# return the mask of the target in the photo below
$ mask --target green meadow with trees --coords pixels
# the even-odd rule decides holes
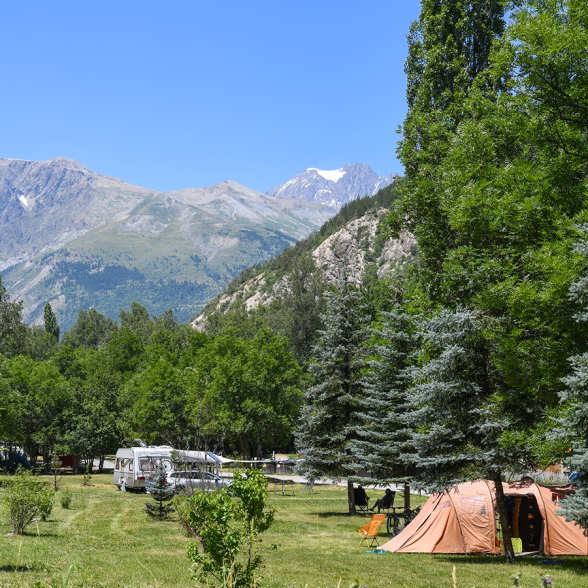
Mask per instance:
[[[180,449],[201,449],[249,458],[266,456],[273,451],[305,453],[299,471],[310,480],[348,479],[348,489],[327,489],[320,499],[284,500],[269,533],[277,554],[263,553],[270,572],[246,575],[248,584],[289,585],[298,578],[308,586],[361,578],[375,565],[381,575],[369,577],[369,587],[391,584],[421,586],[450,584],[450,572],[440,581],[438,564],[446,570],[465,558],[433,556],[398,557],[388,554],[374,564],[363,551],[354,573],[326,565],[352,552],[351,542],[332,538],[333,529],[350,534],[364,522],[342,517],[355,513],[353,483],[402,484],[406,490],[441,491],[463,481],[484,478],[497,482],[561,463],[579,473],[577,494],[562,501],[562,515],[588,531],[588,4],[585,0],[422,0],[420,17],[408,31],[409,56],[406,64],[408,113],[399,133],[398,153],[406,174],[378,195],[350,203],[318,232],[264,265],[247,270],[229,286],[229,293],[264,271],[288,277],[289,294],[248,312],[242,301],[209,316],[204,333],[178,321],[169,311],[156,317],[136,302],[113,322],[95,309],[81,309],[73,327],[61,334],[50,306],[45,307],[45,328],[24,325],[20,302],[10,300],[0,281],[0,441],[3,446],[24,448],[33,464],[40,455],[46,468],[54,455],[73,453],[92,464],[138,436],[150,444],[168,444]],[[351,279],[344,259],[337,284],[327,284],[310,256],[313,249],[342,226],[378,206],[389,209],[376,243],[411,232],[419,243],[409,263],[397,265],[384,279],[367,270],[360,283]],[[565,564],[551,574],[563,587],[585,583],[585,559],[562,558]],[[473,557],[466,577],[479,585],[508,585]],[[310,537],[321,558],[312,562],[310,575],[290,555]],[[498,500],[507,564],[515,561],[503,500]],[[116,513],[126,496],[90,497],[97,518],[102,501]],[[177,554],[187,548],[158,523],[156,534]],[[167,585],[163,566],[156,580]],[[279,564],[280,548],[290,553]]]

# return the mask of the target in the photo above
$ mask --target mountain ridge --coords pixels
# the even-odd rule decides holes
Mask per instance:
[[[346,164],[337,170],[320,170],[316,168],[308,168],[284,183],[269,190],[266,194],[275,198],[292,197],[299,198],[309,201],[320,202],[337,211],[345,204],[359,197],[371,196],[392,183],[398,174],[391,173],[384,178],[378,176],[370,166],[356,163],[354,164]]]
[[[264,261],[317,229],[332,216],[331,210],[321,204],[297,199],[275,199],[230,180],[209,188],[197,188],[160,192],[127,184],[121,180],[93,172],[78,162],[60,157],[43,162],[0,159],[0,270],[11,297],[24,300],[24,317],[28,322],[41,323],[43,306],[48,301],[53,305],[62,330],[71,325],[79,308],[92,306],[111,318],[117,318],[119,309],[137,300],[158,314],[172,307],[185,322],[246,267]]]
[[[223,314],[239,305],[243,305],[244,310],[249,313],[260,306],[267,307],[275,300],[286,300],[290,292],[289,276],[302,256],[309,255],[324,284],[334,284],[338,280],[343,263],[347,264],[351,282],[360,284],[367,280],[381,280],[414,259],[416,252],[416,240],[412,234],[404,232],[396,239],[386,239],[385,219],[396,198],[395,193],[396,184],[392,183],[372,196],[356,199],[348,203],[316,233],[285,250],[262,265],[248,268],[231,283],[226,291],[217,295],[190,324],[198,330],[206,330],[209,319],[217,313]]]
[[[24,300],[24,320],[38,324],[42,322],[42,310],[47,300],[52,304],[62,330],[71,326],[79,308],[92,306],[110,318],[117,318],[119,310],[136,300],[157,314],[172,308],[180,320],[186,321],[196,314],[244,270],[265,262],[326,225],[337,210],[316,199],[283,194],[279,197],[263,194],[230,179],[206,188],[188,188],[163,192],[140,187],[93,171],[77,161],[63,157],[56,157],[43,162],[0,158],[0,270],[11,297]],[[334,180],[355,172],[353,166],[347,166],[345,174],[324,172]],[[356,164],[367,173],[372,168]]]

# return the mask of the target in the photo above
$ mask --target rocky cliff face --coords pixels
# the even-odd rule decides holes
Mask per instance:
[[[397,174],[391,174],[384,178],[379,177],[369,165],[355,164],[347,164],[340,169],[327,171],[310,168],[284,183],[271,189],[267,195],[278,198],[298,198],[309,201],[322,203],[337,211],[346,203],[359,197],[372,195],[392,183]]]
[[[405,263],[413,256],[416,243],[414,236],[406,232],[402,233],[399,239],[390,239],[386,241],[378,240],[380,223],[388,212],[384,209],[370,211],[361,218],[352,221],[327,238],[312,251],[312,259],[319,270],[324,281],[332,284],[338,280],[343,262],[347,262],[350,272],[350,279],[359,285],[369,265],[376,263],[378,279],[385,278],[393,268]],[[244,284],[236,291],[229,294],[222,294],[199,315],[191,324],[195,328],[203,331],[208,316],[215,312],[226,312],[236,301],[242,301],[249,312],[260,305],[268,306],[272,301],[287,295],[289,291],[287,274],[276,281],[263,272]]]

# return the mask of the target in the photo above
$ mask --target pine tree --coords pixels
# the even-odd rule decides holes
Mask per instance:
[[[456,311],[444,311],[423,323],[424,355],[425,365],[411,369],[414,384],[410,392],[410,409],[403,419],[413,430],[412,439],[416,452],[406,456],[416,468],[416,478],[423,486],[435,491],[441,491],[457,483],[479,478],[487,478],[495,483],[497,509],[503,533],[506,561],[513,564],[514,556],[502,485],[502,476],[505,471],[520,472],[533,468],[533,448],[525,443],[530,436],[526,426],[533,407],[506,386],[492,361],[492,341],[486,319],[478,313],[463,308]]]
[[[561,502],[561,510],[557,513],[564,515],[567,521],[575,521],[584,529],[584,533],[588,536],[588,352],[583,354],[571,357],[572,374],[562,380],[568,388],[560,394],[561,401],[569,404],[559,435],[565,439],[571,439],[573,443],[573,450],[570,456],[566,460],[569,466],[578,471],[579,475],[578,480],[579,486],[574,496],[569,496]],[[588,276],[584,275],[572,285],[570,293],[573,300],[584,305],[584,310],[576,315],[576,319],[580,322],[588,321],[588,309],[586,305],[588,301]],[[581,239],[575,250],[588,260],[588,239]],[[588,237],[588,224],[583,229],[584,235]]]
[[[408,408],[407,403],[408,384],[406,374],[406,370],[410,363],[412,353],[416,350],[418,343],[413,317],[405,313],[400,303],[396,303],[396,307],[392,312],[382,313],[384,321],[381,329],[374,329],[371,334],[379,340],[373,351],[377,356],[365,362],[369,370],[364,379],[364,394],[358,401],[358,412],[357,417],[360,423],[357,429],[357,439],[352,442],[352,449],[358,461],[358,469],[371,471],[372,477],[368,479],[354,478],[358,481],[379,485],[404,484],[405,507],[410,507],[410,481],[412,472],[402,455],[412,452],[411,433],[404,422],[403,417]]]
[[[304,461],[299,470],[309,479],[315,480],[327,477],[340,478],[354,471],[354,457],[351,444],[356,435],[358,398],[362,395],[362,380],[361,371],[364,366],[362,343],[367,339],[369,333],[360,291],[350,281],[347,263],[344,263],[337,287],[327,295],[326,312],[322,317],[324,330],[320,332],[321,338],[314,351],[309,370],[314,377],[314,384],[307,390],[296,437],[297,447],[304,451]],[[349,513],[355,514],[353,482],[348,480]]]
[[[145,510],[151,517],[163,520],[167,519],[174,510],[171,504],[164,504],[173,498],[174,493],[169,483],[166,478],[166,467],[160,459],[157,463],[150,481],[146,486],[156,504],[145,503]]]
[[[44,308],[44,321],[45,331],[50,334],[59,342],[60,329],[57,320],[49,302],[47,302]]]

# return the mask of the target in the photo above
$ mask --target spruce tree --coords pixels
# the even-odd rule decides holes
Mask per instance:
[[[356,481],[386,486],[391,483],[404,485],[404,499],[406,508],[410,507],[410,490],[409,485],[412,472],[403,455],[412,452],[411,433],[402,419],[408,408],[407,403],[408,385],[406,370],[410,363],[413,352],[417,349],[418,341],[413,317],[407,314],[399,302],[391,312],[382,313],[383,323],[381,329],[373,329],[372,333],[377,342],[373,349],[374,357],[365,361],[369,370],[364,378],[364,393],[358,400],[358,417],[357,439],[352,442],[352,449],[358,461],[357,470],[369,470],[373,476],[369,479],[355,478]]]
[[[433,491],[442,491],[458,483],[479,478],[489,479],[495,484],[497,509],[503,534],[506,561],[513,564],[514,556],[502,485],[503,472],[526,472],[534,466],[533,444],[525,445],[530,437],[528,419],[534,408],[505,385],[492,360],[492,332],[487,320],[478,313],[465,309],[454,311],[445,310],[423,323],[422,335],[424,340],[422,355],[423,365],[410,369],[414,383],[410,393],[410,409],[404,417],[406,423],[413,430],[412,437],[415,452],[404,456],[416,469],[416,479],[425,487]]]
[[[572,369],[572,374],[562,380],[568,388],[560,394],[561,401],[568,404],[566,415],[562,422],[563,427],[559,432],[560,437],[571,440],[573,449],[571,455],[566,460],[568,465],[579,472],[578,480],[579,486],[575,494],[567,497],[561,503],[561,510],[557,513],[564,516],[569,521],[575,521],[584,529],[584,533],[588,536],[588,352],[570,358]],[[584,305],[584,310],[576,315],[576,319],[580,322],[588,322],[588,276],[584,275],[572,285],[570,293],[573,300]],[[583,238],[576,247],[576,251],[588,261],[588,239]],[[588,224],[582,228],[584,235],[588,237]]]
[[[44,308],[44,321],[45,331],[50,334],[59,342],[60,329],[57,320],[49,302],[47,302]]]
[[[352,450],[352,442],[356,437],[358,400],[363,392],[361,371],[364,366],[362,343],[367,339],[369,333],[361,293],[350,281],[348,266],[344,262],[338,283],[335,289],[327,294],[326,312],[322,317],[324,326],[309,367],[314,383],[305,393],[305,404],[302,410],[299,427],[296,434],[296,446],[304,452],[304,460],[298,470],[309,479],[314,480],[328,477],[341,478],[354,471],[355,457]],[[356,514],[352,480],[348,480],[349,514]]]
[[[156,504],[145,503],[145,510],[149,516],[163,520],[167,519],[174,510],[171,504],[164,504],[172,500],[174,492],[166,478],[166,469],[163,461],[159,460],[154,470],[150,481],[147,485],[147,489],[151,495]]]

